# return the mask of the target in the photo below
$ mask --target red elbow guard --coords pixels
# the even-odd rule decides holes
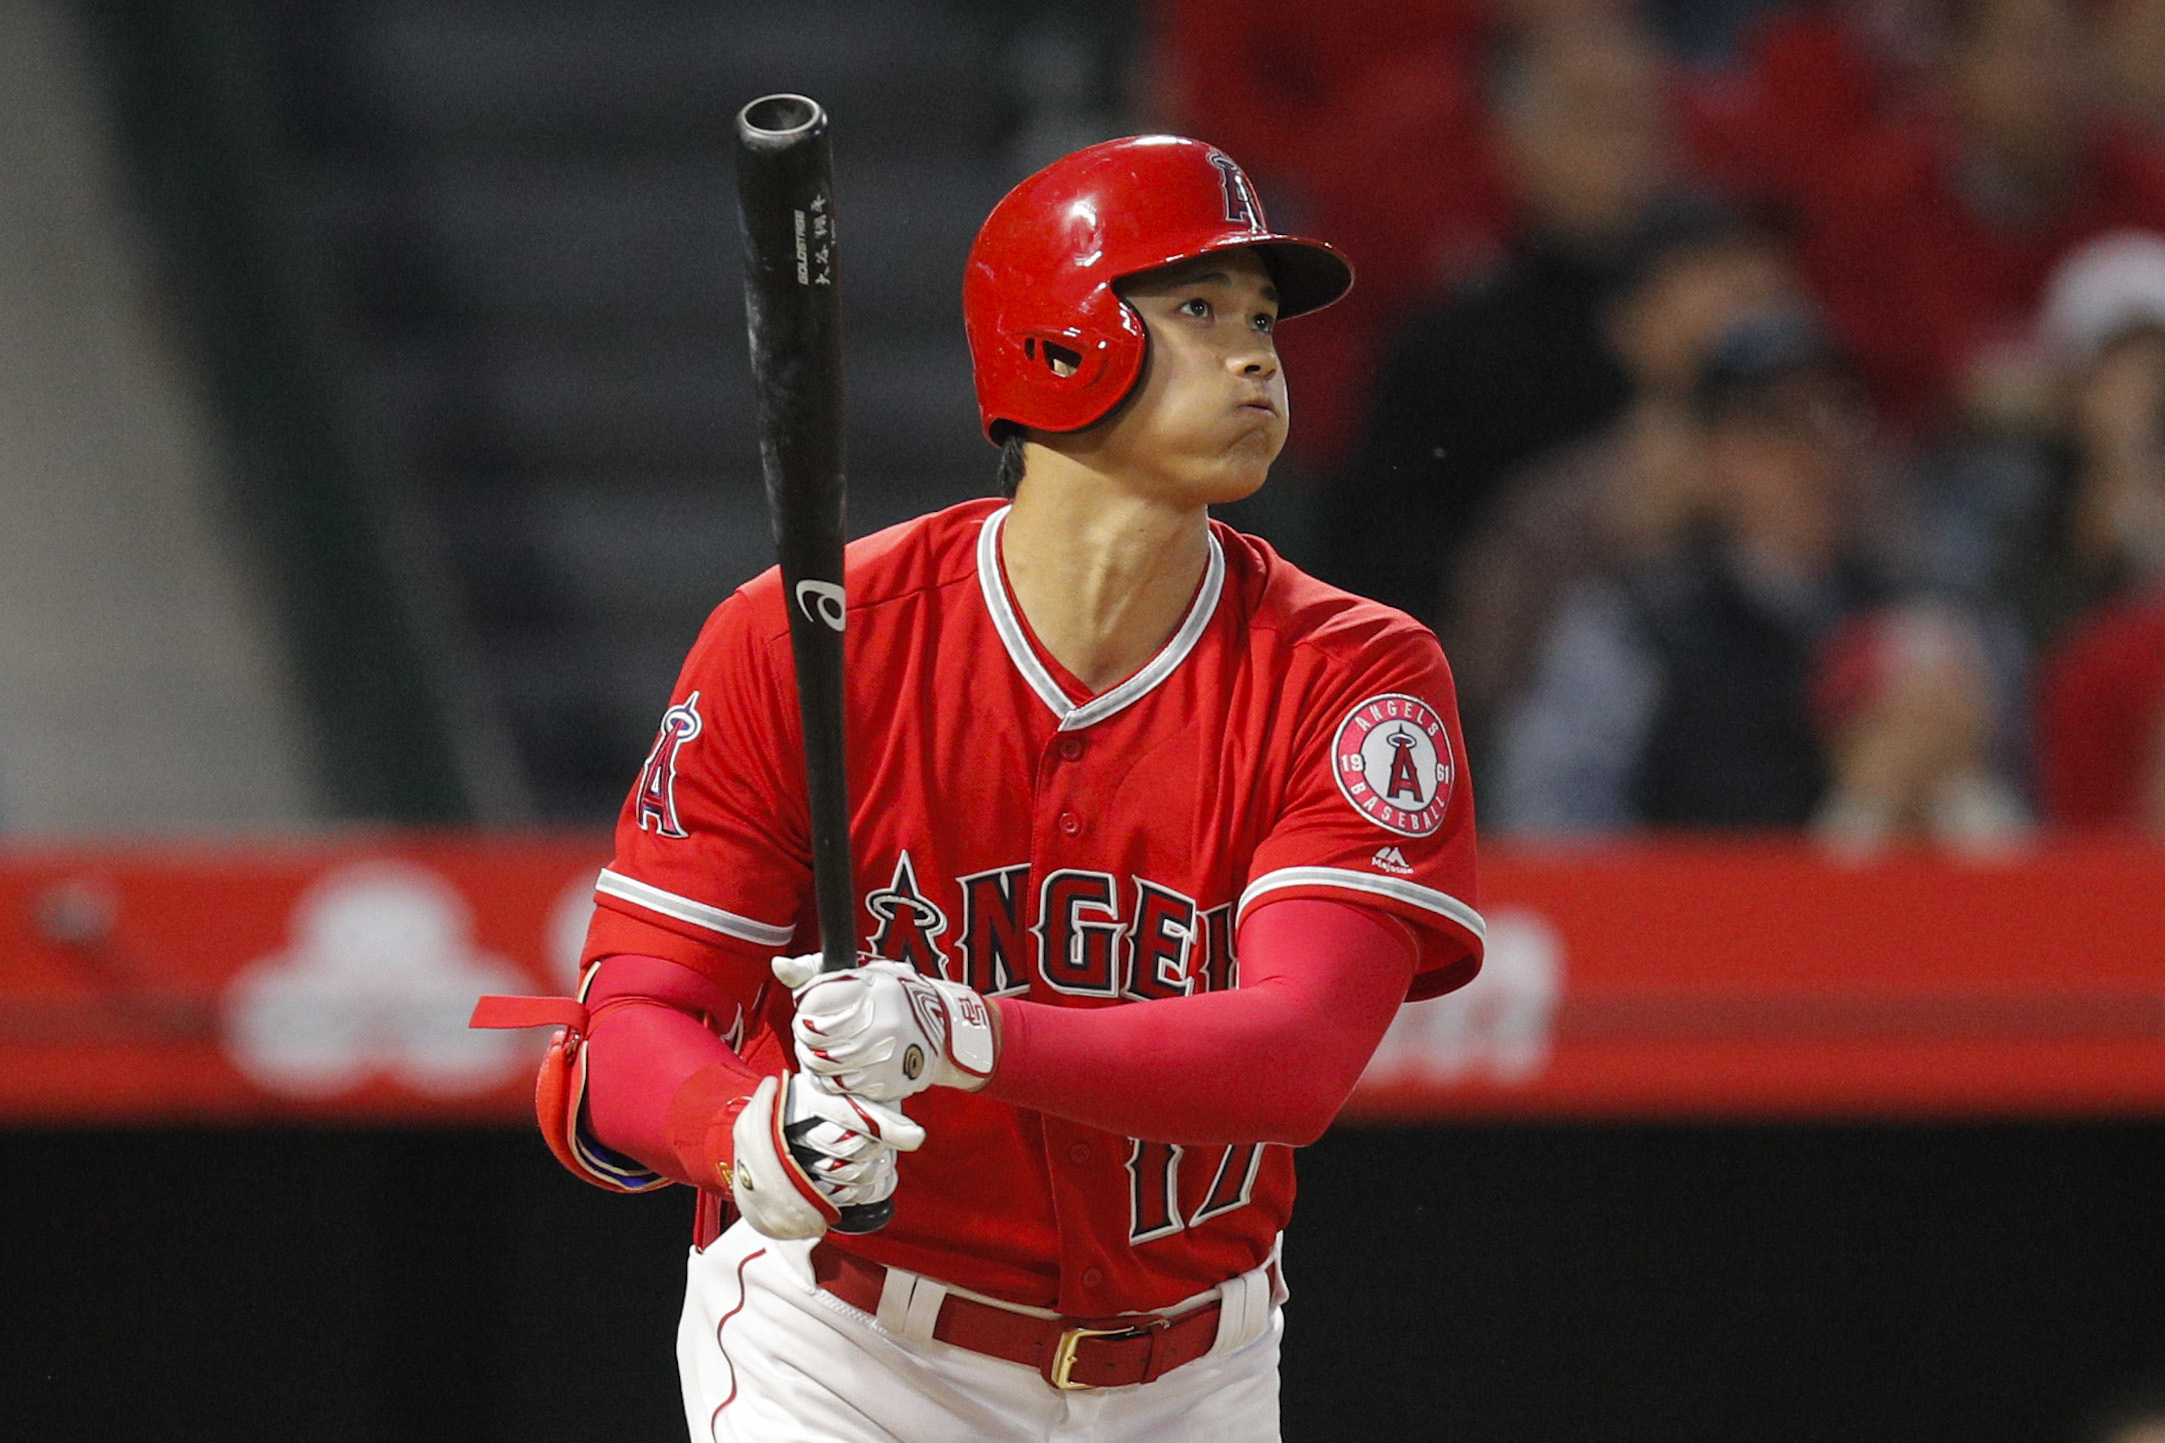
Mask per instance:
[[[581,1129],[586,1077],[585,1042],[590,1023],[588,1010],[580,1000],[571,998],[485,996],[479,999],[468,1027],[498,1029],[553,1025],[559,1027],[537,1072],[535,1092],[536,1119],[545,1144],[563,1166],[584,1181],[607,1190],[624,1193],[648,1192],[668,1185],[670,1180],[602,1147]],[[581,994],[593,980],[591,971]]]

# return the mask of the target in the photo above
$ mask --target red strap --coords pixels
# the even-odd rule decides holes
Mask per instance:
[[[719,1193],[701,1189],[696,1196],[694,1248],[702,1252],[722,1235],[734,1219],[735,1211],[732,1199]]]
[[[535,1100],[537,1121],[545,1143],[559,1162],[576,1176],[596,1186],[613,1191],[625,1190],[617,1181],[597,1173],[579,1157],[573,1141],[583,1088],[584,1055],[572,1033],[564,1030],[554,1038],[537,1073]]]
[[[467,1027],[474,1029],[515,1029],[538,1026],[556,1026],[583,1033],[588,1025],[588,1011],[584,1005],[572,998],[487,995],[479,998]]]

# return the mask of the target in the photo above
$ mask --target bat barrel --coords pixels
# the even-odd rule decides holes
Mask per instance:
[[[846,519],[842,438],[842,350],[834,202],[826,113],[809,98],[784,94],[755,99],[738,115],[738,183],[744,250],[748,331],[758,404],[763,470],[791,623],[805,741],[813,859],[826,968],[853,966],[855,935],[843,721],[843,539]]]
[[[758,403],[762,464],[790,625],[805,749],[811,848],[825,971],[847,968],[855,963],[855,897],[850,853],[843,652],[845,495],[842,437],[842,348],[833,188],[826,113],[807,97],[779,93],[754,100],[738,114],[738,180],[749,343]],[[892,1216],[892,1200],[844,1209],[837,1230],[857,1234],[876,1230]]]

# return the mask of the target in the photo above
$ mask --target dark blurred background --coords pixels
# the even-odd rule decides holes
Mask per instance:
[[[1457,670],[1485,835],[1534,849],[1673,834],[1799,838],[1840,867],[1921,851],[1979,867],[2165,836],[2165,0],[1099,0],[808,0],[795,4],[458,0],[0,0],[0,840],[15,848],[340,836],[379,826],[600,833],[615,815],[700,620],[769,556],[743,346],[729,145],[737,106],[778,88],[813,94],[834,114],[848,336],[852,532],[992,490],[959,322],[959,271],[976,224],[1008,185],[1082,143],[1162,127],[1210,138],[1249,168],[1276,224],[1340,244],[1361,275],[1347,303],[1285,329],[1294,439],[1268,490],[1225,516],[1321,575],[1435,625]],[[2129,1103],[2100,1116],[1486,1123],[1340,1130],[1304,1157],[1285,1377],[1288,1438],[2136,1440],[2165,1364],[2165,1113]],[[665,1438],[679,1431],[670,1346],[689,1204],[584,1191],[510,1126],[110,1125],[23,1107],[0,1135],[7,1435],[28,1438]],[[5,1016],[0,1066],[39,1057]]]
[[[2165,1242],[2157,1225],[2165,1136],[2157,1126],[1749,1127],[1642,1126],[1339,1130],[1303,1155],[1301,1212],[1289,1234],[1283,1422],[1287,1439],[1599,1440],[2152,1440],[2110,1430],[2112,1410],[2139,1403],[2165,1337]],[[0,1139],[0,1189],[10,1240],[0,1279],[16,1304],[8,1345],[11,1434],[26,1438],[663,1440],[684,1436],[673,1348],[690,1212],[683,1192],[624,1199],[572,1183],[529,1135],[440,1131],[19,1134]]]

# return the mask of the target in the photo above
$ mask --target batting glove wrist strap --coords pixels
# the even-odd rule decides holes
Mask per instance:
[[[734,1131],[737,1120],[751,1104],[753,1095],[745,1090],[749,1082],[756,1090],[757,1078],[748,1079],[736,1066],[714,1065],[700,1069],[684,1081],[671,1099],[665,1121],[665,1133],[679,1161],[682,1174],[706,1189],[729,1193],[735,1152]]]
[[[976,1091],[990,1079],[996,1063],[996,1039],[990,1007],[982,996],[964,985],[924,976],[902,963],[879,961],[842,972],[818,975],[797,989],[793,1031],[799,1065],[837,1090],[876,1101],[898,1101],[934,1085]],[[787,981],[792,974],[778,961],[776,973]]]

